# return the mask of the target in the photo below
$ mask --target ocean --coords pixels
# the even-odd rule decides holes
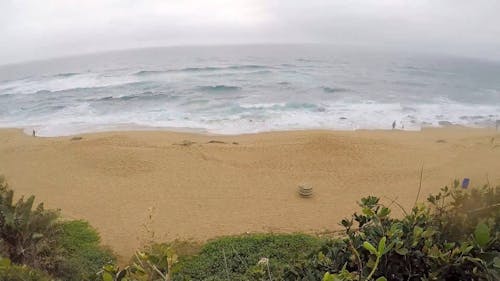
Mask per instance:
[[[448,56],[385,51],[366,48],[322,45],[255,45],[250,46],[174,47],[119,51],[63,58],[13,65],[0,66],[0,127],[24,128],[28,134],[34,128],[39,136],[60,136],[99,131],[148,128],[203,132],[221,134],[236,134],[283,130],[312,129],[347,130],[366,129],[391,129],[395,120],[397,129],[418,130],[426,126],[444,126],[452,124],[474,127],[494,127],[496,120],[500,119],[500,62]]]

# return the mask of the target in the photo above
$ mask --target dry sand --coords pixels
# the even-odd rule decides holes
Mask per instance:
[[[297,131],[235,136],[214,136],[157,131],[115,132],[82,135],[82,139],[72,141],[71,137],[49,138],[34,138],[24,134],[20,130],[0,129],[0,174],[4,174],[17,194],[34,194],[50,208],[60,208],[66,218],[87,220],[100,231],[104,243],[110,245],[124,261],[147,238],[143,224],[147,223],[158,240],[188,239],[203,240],[219,236],[249,232],[318,232],[337,229],[339,221],[357,209],[356,201],[367,194],[396,199],[408,209],[412,206],[418,190],[420,167],[424,164],[421,200],[456,178],[470,177],[472,185],[481,185],[488,182],[500,184],[500,134],[492,130],[480,129],[448,128],[444,129],[427,129],[421,132],[381,131],[334,132],[328,131]],[[299,198],[296,187],[302,182],[314,186],[314,196],[309,199]],[[153,206],[152,219],[147,218]]]

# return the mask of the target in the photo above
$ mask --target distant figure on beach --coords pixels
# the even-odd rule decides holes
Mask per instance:
[[[32,135],[34,137],[36,137],[36,133],[34,129],[33,128]]]
[[[394,130],[396,126],[396,121],[394,120],[392,124],[392,129]]]

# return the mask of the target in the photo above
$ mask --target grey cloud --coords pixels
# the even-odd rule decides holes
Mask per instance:
[[[369,45],[407,50],[435,52],[500,59],[500,18],[496,15],[500,9],[500,1],[492,0],[341,0],[309,0],[231,0],[141,1],[89,0],[85,1],[65,0],[28,1],[0,0],[0,64],[59,56],[116,49],[187,44],[293,43],[328,43]]]

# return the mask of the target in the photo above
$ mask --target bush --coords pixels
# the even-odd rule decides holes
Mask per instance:
[[[45,209],[42,203],[33,209],[34,195],[25,200],[22,196],[17,202],[13,201],[14,193],[8,186],[2,177],[0,180],[0,257],[5,257],[14,264],[27,266],[32,269],[26,270],[15,266],[9,267],[10,272],[30,272],[35,269],[43,271],[56,278],[66,281],[89,281],[98,279],[97,273],[104,265],[115,262],[112,252],[99,246],[100,241],[99,234],[85,221],[71,221],[61,222],[59,212]]]
[[[164,244],[153,244],[149,246],[143,251],[137,251],[134,256],[132,264],[122,269],[113,265],[104,266],[99,273],[100,280],[107,281],[165,281],[170,280],[172,265],[177,262],[177,257],[171,244],[162,243]]]
[[[451,188],[445,187],[435,196],[429,196],[427,205],[418,205],[402,219],[390,219],[390,209],[380,203],[378,198],[374,197],[363,198],[359,204],[362,209],[362,214],[354,214],[352,218],[343,220],[342,224],[345,228],[346,238],[336,241],[332,241],[318,251],[311,254],[306,261],[295,265],[286,275],[288,280],[318,280],[326,272],[323,280],[372,280],[376,278],[392,280],[500,280],[500,245],[499,234],[500,190],[487,187],[480,188],[467,192],[459,188],[457,183]]]
[[[0,258],[0,280],[5,281],[53,281],[48,275],[43,272],[33,269],[29,267],[25,266],[12,265],[10,259],[4,258]]]
[[[96,273],[104,266],[115,262],[115,258],[110,250],[100,246],[100,238],[96,230],[91,227],[88,222],[80,220],[74,220],[61,223],[62,229],[59,240],[63,249],[65,249],[64,257],[64,261],[56,274],[60,278],[66,281],[79,281],[96,280],[98,277]]]
[[[285,269],[290,265],[305,257],[305,253],[317,248],[321,245],[322,240],[311,236],[300,234],[287,234],[283,235],[261,234],[221,238],[208,243],[203,247],[198,255],[191,257],[181,257],[179,261],[174,267],[172,273],[173,280],[259,280],[263,279],[268,280],[269,274],[273,280],[283,280]]]
[[[137,252],[131,264],[123,269],[113,266],[106,266],[101,273],[102,280],[133,281],[153,280],[153,281],[176,280],[268,280],[269,276],[274,280],[283,280],[283,273],[290,264],[305,257],[304,253],[319,247],[323,240],[310,236],[299,234],[278,235],[266,234],[240,236],[220,238],[207,243],[199,250],[198,254],[178,257],[175,252],[191,253],[199,246],[187,243],[177,242],[170,244],[154,244],[148,247],[143,251]]]
[[[15,264],[21,264],[49,272],[55,272],[62,260],[62,249],[59,244],[57,238],[61,229],[57,222],[59,215],[58,211],[45,210],[42,202],[34,209],[34,196],[30,196],[27,200],[22,197],[16,202],[14,202],[14,192],[8,186],[2,177],[0,179],[0,256],[7,257]]]

